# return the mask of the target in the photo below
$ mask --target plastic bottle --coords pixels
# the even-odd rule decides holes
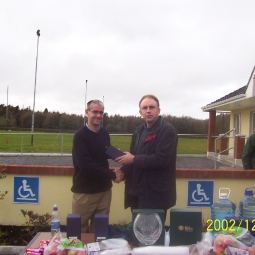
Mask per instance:
[[[165,229],[165,235],[164,246],[169,246],[170,244],[170,230],[166,231]]]
[[[60,232],[60,217],[58,212],[58,208],[56,204],[54,204],[53,211],[51,215],[51,232],[52,238],[59,230]]]
[[[219,200],[212,205],[211,208],[211,218],[213,222],[212,229],[213,227],[214,231],[219,231],[224,230],[227,226],[226,222],[225,217],[231,218],[235,218],[236,214],[236,205],[232,202],[228,200],[230,193],[230,189],[228,188],[220,188],[219,191]],[[229,193],[227,193],[223,191],[227,191]]]
[[[239,219],[255,219],[255,199],[253,196],[253,190],[249,188],[248,188],[246,189],[245,190],[245,197],[240,201],[239,206]]]

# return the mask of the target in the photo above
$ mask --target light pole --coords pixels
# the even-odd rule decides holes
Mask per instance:
[[[7,86],[7,100],[6,113],[6,120],[7,130],[8,128],[8,92],[9,86]]]
[[[31,146],[33,146],[33,142],[34,128],[34,115],[35,103],[36,87],[37,70],[38,52],[39,40],[40,34],[40,30],[37,30],[36,35],[37,33],[37,48],[36,61],[35,76],[34,92],[33,110],[32,115],[32,119],[31,134]]]
[[[86,103],[87,99],[87,84],[88,80],[86,80],[86,84],[85,97],[85,105],[84,118],[84,127],[86,123],[86,112],[85,112],[87,107]]]

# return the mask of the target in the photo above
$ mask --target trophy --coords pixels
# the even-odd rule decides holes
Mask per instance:
[[[140,243],[140,246],[144,246],[153,245],[159,238],[162,232],[162,223],[160,218],[158,214],[156,213],[138,213],[134,221],[133,228],[134,233],[137,239]]]

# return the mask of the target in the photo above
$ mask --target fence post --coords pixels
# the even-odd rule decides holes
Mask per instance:
[[[63,148],[64,138],[64,134],[62,132],[62,137],[61,150],[61,156],[63,153]]]
[[[25,134],[22,134],[21,141],[21,155],[22,153],[23,143],[24,135]]]
[[[220,137],[219,142],[219,156],[218,156],[220,160],[223,160],[227,158],[228,152],[228,144],[229,138],[225,136],[223,136],[223,134],[218,135],[223,137]]]
[[[209,114],[208,131],[208,137],[207,152],[207,156],[215,157],[215,138],[214,138],[216,130],[216,111],[210,111]]]

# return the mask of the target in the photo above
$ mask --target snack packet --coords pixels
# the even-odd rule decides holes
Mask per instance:
[[[255,238],[251,235],[250,231],[246,229],[247,228],[233,226],[231,229],[231,230],[226,231],[222,231],[223,234],[231,235],[241,242],[248,246],[254,246],[255,244]]]
[[[214,243],[214,250],[217,255],[224,255],[224,253],[225,249],[229,246],[240,249],[241,250],[246,250],[247,248],[247,246],[241,242],[236,239],[236,238],[231,235],[218,234],[215,238]]]
[[[62,251],[66,251],[66,254],[69,255],[87,255],[87,250],[85,244],[80,240],[76,238],[72,238],[68,239],[69,238],[63,238],[59,247],[60,250]]]
[[[59,246],[61,242],[62,237],[61,232],[59,232],[54,235],[54,236],[51,240],[49,244],[44,249],[44,253],[42,254],[47,255],[65,255],[59,248]]]

